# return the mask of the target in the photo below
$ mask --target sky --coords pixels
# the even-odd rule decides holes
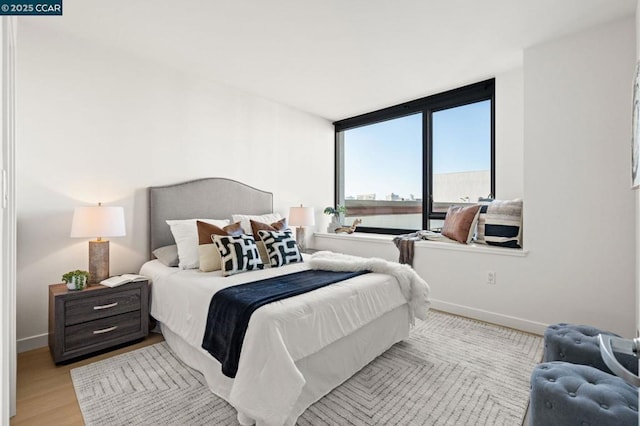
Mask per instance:
[[[384,200],[386,195],[394,193],[407,198],[411,193],[417,198],[422,198],[422,113],[407,116],[344,131],[345,179],[345,196],[375,193],[378,200]],[[484,101],[440,111],[433,113],[434,174],[483,170],[490,170],[490,101]]]

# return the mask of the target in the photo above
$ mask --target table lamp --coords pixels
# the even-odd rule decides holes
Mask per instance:
[[[303,207],[301,204],[300,207],[290,207],[288,225],[297,227],[296,232],[296,241],[301,251],[305,251],[305,227],[315,225],[315,217],[313,207]]]
[[[96,238],[96,240],[89,241],[89,263],[90,283],[98,283],[109,277],[109,241],[102,238],[105,237],[117,237],[126,235],[125,229],[124,212],[123,207],[108,207],[102,206],[100,202],[97,206],[76,207],[74,211],[70,237],[75,238]]]

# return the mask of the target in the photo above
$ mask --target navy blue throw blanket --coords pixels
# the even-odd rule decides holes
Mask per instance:
[[[202,347],[218,360],[222,365],[222,371],[226,376],[234,378],[237,372],[240,354],[244,338],[252,313],[263,305],[301,294],[369,272],[370,271],[344,272],[339,272],[319,270],[306,270],[298,272],[225,288],[215,293],[211,299]]]

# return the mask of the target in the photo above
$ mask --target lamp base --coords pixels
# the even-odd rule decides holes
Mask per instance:
[[[95,240],[93,241],[89,241],[89,263],[90,283],[99,283],[103,280],[109,277],[109,240],[103,240],[99,241]]]
[[[299,226],[296,230],[296,241],[301,252],[304,252],[306,248],[305,239],[305,230],[303,226]]]

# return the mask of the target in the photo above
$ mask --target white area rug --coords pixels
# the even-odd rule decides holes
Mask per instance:
[[[510,329],[430,310],[427,321],[418,321],[409,338],[395,345],[347,381],[310,407],[298,420],[299,425],[509,425],[521,425],[527,406],[530,375],[534,365],[541,360],[543,338]],[[236,414],[232,407],[209,391],[202,375],[182,364],[173,354],[167,344],[163,342],[72,370],[71,375],[86,425],[237,425]]]

